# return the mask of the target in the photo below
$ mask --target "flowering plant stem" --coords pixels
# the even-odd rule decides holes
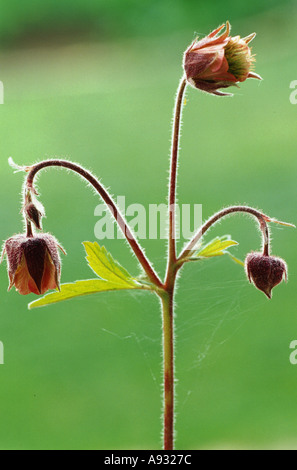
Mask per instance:
[[[163,430],[164,450],[172,450],[174,447],[174,380],[175,376],[174,365],[174,305],[173,292],[169,292],[162,295],[163,325],[163,371],[164,381],[163,385],[164,389],[163,418]]]
[[[197,243],[208,230],[223,217],[240,212],[250,214],[258,219],[263,238],[263,246],[264,254],[269,254],[269,232],[267,224],[271,219],[255,209],[244,206],[234,206],[224,209],[213,216],[203,225],[177,258],[176,253],[176,227],[175,216],[177,184],[178,158],[181,120],[184,96],[187,83],[186,79],[183,77],[179,85],[176,98],[173,127],[169,191],[168,206],[169,224],[168,256],[166,277],[164,287],[165,293],[161,295],[162,300],[163,320],[163,330],[164,398],[164,422],[163,426],[164,434],[164,450],[170,450],[174,448],[174,406],[175,396],[174,389],[175,379],[174,356],[174,346],[175,342],[174,333],[174,301],[175,285],[178,272],[185,262],[189,260]]]
[[[174,335],[174,298],[176,281],[178,272],[186,262],[191,260],[192,255],[198,242],[210,227],[223,217],[239,212],[247,213],[257,218],[259,222],[263,237],[264,254],[269,252],[269,233],[267,224],[271,219],[255,209],[244,206],[235,206],[224,209],[213,216],[206,222],[184,249],[178,257],[176,253],[176,198],[179,142],[182,111],[184,95],[187,83],[185,77],[180,82],[176,98],[173,127],[171,155],[170,175],[168,205],[169,229],[167,266],[165,280],[162,282],[150,263],[136,238],[132,232],[116,204],[108,192],[95,176],[79,165],[69,161],[60,159],[46,160],[24,169],[27,173],[25,188],[25,199],[31,201],[37,193],[34,184],[34,179],[40,170],[50,167],[62,167],[75,172],[88,181],[95,189],[104,201],[121,229],[151,284],[152,288],[161,300],[162,310],[163,338],[163,442],[164,450],[174,450],[174,441],[175,389],[174,346],[175,342]],[[27,221],[27,236],[32,236],[31,223]]]
[[[174,115],[171,156],[170,175],[168,205],[169,228],[168,251],[167,270],[164,288],[166,293],[162,297],[163,321],[163,363],[164,411],[163,437],[164,441],[164,450],[170,450],[174,448],[174,403],[175,399],[174,392],[175,373],[174,366],[174,301],[175,283],[177,274],[176,253],[176,195],[177,179],[178,159],[180,128],[183,104],[184,94],[186,87],[186,80],[183,76],[177,92]]]
[[[184,61],[184,75],[179,84],[175,104],[172,138],[168,203],[168,219],[169,223],[167,263],[165,279],[161,280],[112,197],[98,179],[80,165],[66,160],[58,159],[46,160],[31,166],[21,167],[10,161],[12,167],[27,172],[23,209],[26,225],[26,237],[19,235],[12,237],[6,241],[2,254],[7,253],[10,288],[14,285],[19,292],[25,295],[31,292],[42,293],[52,289],[59,288],[60,264],[57,250],[59,246],[54,238],[48,234],[35,235],[32,229],[31,221],[40,231],[42,212],[35,204],[37,192],[34,186],[34,179],[40,170],[50,167],[62,167],[75,172],[87,181],[102,198],[113,216],[145,273],[145,277],[133,278],[109,254],[98,246],[91,251],[89,242],[85,243],[88,247],[89,265],[101,280],[77,281],[75,292],[75,284],[62,284],[60,293],[48,294],[52,301],[39,302],[39,306],[83,295],[109,290],[138,288],[153,291],[159,298],[162,306],[163,346],[163,428],[164,450],[174,450],[175,398],[175,377],[174,298],[178,273],[185,263],[207,257],[219,256],[225,253],[224,249],[237,243],[223,237],[218,244],[216,239],[199,252],[197,245],[208,230],[222,218],[240,212],[254,217],[258,221],[262,237],[262,253],[251,253],[246,260],[246,269],[249,279],[271,299],[271,289],[287,277],[287,267],[283,261],[270,255],[270,246],[268,222],[274,222],[284,225],[291,226],[273,219],[253,208],[245,206],[233,206],[224,209],[214,215],[200,227],[192,239],[186,245],[178,256],[176,252],[176,202],[178,159],[181,121],[185,90],[188,83],[197,88],[216,95],[225,95],[218,89],[229,87],[235,83],[244,81],[248,78],[261,78],[250,70],[253,61],[248,44],[255,35],[253,34],[241,40],[239,36],[229,38],[230,26],[227,22],[226,32],[218,36],[223,26],[214,31],[202,41],[195,41],[185,54]],[[32,245],[37,256],[37,262],[32,253]],[[227,67],[229,71],[227,75],[224,71]],[[105,271],[99,271],[103,265]],[[214,251],[209,250],[210,244]],[[216,67],[212,66],[216,60]]]

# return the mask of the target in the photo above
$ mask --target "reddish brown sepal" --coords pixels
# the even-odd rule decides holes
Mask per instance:
[[[285,278],[286,281],[288,276],[287,266],[284,260],[276,257],[264,255],[263,254],[254,252],[248,255],[245,262],[245,268],[249,281],[254,283],[255,287],[263,292],[270,300],[272,296],[272,289],[282,282]]]
[[[59,289],[59,285],[61,273],[61,263],[58,251],[59,246],[57,240],[51,235],[46,233],[28,237],[21,234],[13,236],[6,241],[4,247],[3,254],[6,253],[8,264],[8,273],[10,282],[9,291],[14,285],[19,294],[26,295],[32,293],[39,295],[44,293],[52,289]]]

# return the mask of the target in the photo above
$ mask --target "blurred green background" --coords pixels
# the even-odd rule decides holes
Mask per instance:
[[[202,36],[229,18],[235,34],[259,33],[252,47],[257,56],[256,71],[264,77],[263,83],[251,80],[241,85],[232,99],[218,99],[189,88],[184,112],[179,181],[179,203],[202,203],[204,219],[222,207],[238,203],[252,205],[277,218],[296,223],[296,107],[289,102],[291,81],[296,80],[297,7],[293,1],[239,2],[159,1],[81,0],[74,2],[29,0],[1,2],[0,26],[0,77],[5,89],[5,104],[0,106],[1,155],[0,218],[2,240],[21,230],[20,197],[23,174],[13,174],[6,161],[10,155],[19,165],[58,156],[80,162],[95,172],[115,195],[126,195],[126,204],[166,202],[170,127],[175,92],[181,75],[182,53],[198,32]],[[119,292],[88,297],[28,312],[27,305],[35,296],[23,297],[14,292],[7,293],[7,274],[3,265],[0,272],[1,299],[0,338],[5,348],[5,365],[0,365],[0,449],[159,449],[161,444],[161,323],[158,301],[154,296]],[[271,302],[247,282],[242,268],[224,257],[184,268],[176,301],[177,449],[297,449],[297,367],[289,364],[290,342],[297,339],[296,302],[296,231],[272,226],[273,252],[286,259],[289,265],[289,283],[276,288]],[[40,175],[39,186],[47,216],[43,226],[57,237],[68,253],[63,264],[63,282],[89,278],[91,273],[84,260],[83,240],[95,241],[95,208],[99,201],[75,175],[52,169]],[[220,223],[207,238],[230,233],[241,244],[232,252],[242,260],[248,251],[259,249],[260,235],[254,222],[239,215]],[[104,240],[105,247],[134,275],[139,271],[136,262],[123,240]],[[159,271],[165,273],[165,240],[145,240],[143,246]]]

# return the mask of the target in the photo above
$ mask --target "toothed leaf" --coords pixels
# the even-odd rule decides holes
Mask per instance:
[[[227,253],[228,253],[227,249],[238,244],[236,241],[231,240],[230,236],[226,235],[221,237],[217,237],[207,244],[202,246],[198,249],[194,255],[195,258],[207,258],[211,257],[222,256]]]
[[[53,292],[29,304],[29,309],[40,307],[70,299],[77,297],[89,295],[108,291],[136,289],[149,290],[154,290],[150,283],[133,278],[112,256],[104,247],[100,247],[97,242],[84,242],[84,246],[87,254],[86,258],[89,265],[93,272],[98,275],[100,279],[81,280],[71,283],[62,284],[59,292]]]
[[[87,254],[86,259],[90,267],[94,272],[97,275],[102,279],[114,282],[118,284],[128,284],[133,286],[135,282],[131,275],[114,259],[110,253],[109,254],[103,245],[101,248],[97,242],[84,242],[83,244],[85,248]]]
[[[128,285],[112,283],[111,281],[107,281],[99,279],[93,279],[89,280],[77,281],[73,283],[62,284],[60,292],[55,292],[48,294],[41,298],[35,301],[31,302],[28,306],[29,309],[45,306],[63,301],[72,299],[78,297],[99,293],[110,291],[130,289],[140,289],[143,287],[139,284],[136,284],[129,286]]]

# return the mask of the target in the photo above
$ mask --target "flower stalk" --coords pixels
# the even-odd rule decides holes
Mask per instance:
[[[69,161],[60,159],[52,159],[43,161],[33,166],[29,169],[26,184],[26,189],[36,195],[38,194],[34,186],[34,180],[38,172],[49,167],[62,167],[77,173],[83,178],[88,181],[89,184],[94,187],[97,192],[106,204],[115,219],[131,248],[145,272],[151,282],[158,287],[162,287],[162,283],[153,268],[140,245],[116,204],[108,192],[96,177],[94,176],[88,171],[81,166]]]
[[[210,228],[219,221],[223,218],[236,213],[243,213],[248,214],[254,217],[258,220],[262,234],[263,240],[263,248],[264,252],[269,252],[269,229],[267,223],[273,221],[270,217],[253,208],[246,206],[232,206],[227,208],[220,211],[211,217],[197,232],[192,239],[186,246],[181,253],[178,259],[179,264],[185,259],[190,257],[195,249],[196,245]]]
[[[169,188],[168,207],[169,226],[168,255],[168,269],[167,274],[169,274],[170,265],[176,262],[176,193],[177,179],[178,157],[179,147],[180,131],[184,94],[187,83],[185,78],[183,77],[181,81],[177,92],[174,115],[174,121],[172,139],[171,155],[170,174]]]

